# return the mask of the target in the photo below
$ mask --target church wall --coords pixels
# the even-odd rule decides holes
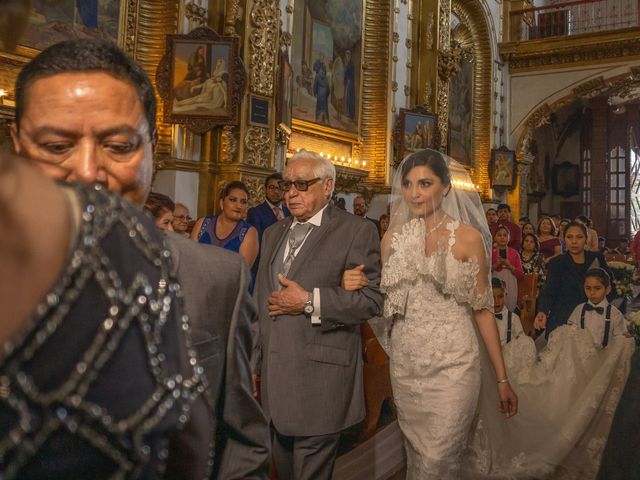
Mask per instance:
[[[526,122],[536,109],[545,104],[551,104],[571,93],[573,89],[586,82],[601,77],[605,80],[627,72],[633,67],[640,65],[640,59],[611,64],[592,66],[582,66],[553,71],[547,70],[532,72],[520,73],[509,75],[508,85],[510,98],[518,100],[509,102],[509,142],[515,148]]]

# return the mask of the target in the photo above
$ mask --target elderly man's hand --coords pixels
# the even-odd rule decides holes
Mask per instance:
[[[302,288],[299,284],[292,280],[288,279],[283,275],[279,273],[278,278],[283,288],[279,291],[273,291],[268,300],[269,304],[269,312],[270,316],[287,315],[297,315],[302,313],[308,298],[308,292]]]

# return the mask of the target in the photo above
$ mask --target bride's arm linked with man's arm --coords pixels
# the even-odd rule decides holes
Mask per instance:
[[[518,399],[511,387],[508,380],[498,331],[493,313],[487,309],[473,310],[480,335],[485,346],[496,375],[500,402],[498,406],[500,411],[505,414],[508,419],[517,413]],[[490,287],[488,282],[489,276],[488,265],[481,236],[474,229],[468,228],[469,235],[462,235],[467,239],[459,244],[462,250],[460,254],[467,258],[477,258],[480,267],[478,274],[477,291],[481,292]],[[342,287],[350,292],[366,286],[368,280],[361,270],[365,266],[361,265],[353,269],[347,270],[343,273]],[[390,248],[390,236],[384,235],[382,250]]]

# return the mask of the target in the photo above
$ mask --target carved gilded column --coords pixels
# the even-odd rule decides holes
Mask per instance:
[[[177,33],[179,14],[179,0],[128,0],[124,48],[144,69],[154,84],[157,66],[165,51],[165,34]],[[157,112],[157,120],[158,140],[157,153],[161,155],[170,155],[172,144],[172,126],[161,121],[163,117],[163,104],[161,99],[157,96],[158,107]]]
[[[413,105],[423,105],[430,111],[435,113],[437,109],[437,91],[439,83],[437,68],[438,60],[438,50],[440,42],[440,13],[439,0],[414,1],[414,10],[412,14],[414,28],[413,47],[410,66],[412,70],[412,87],[411,97]],[[448,23],[445,29],[448,40],[449,30]],[[443,0],[443,3],[450,4],[450,0]]]

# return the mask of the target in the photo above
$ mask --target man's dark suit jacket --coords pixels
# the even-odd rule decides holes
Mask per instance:
[[[259,246],[262,246],[262,237],[265,230],[270,226],[277,222],[277,218],[270,205],[266,201],[248,210],[247,221],[256,228],[259,238]],[[252,271],[257,274],[260,258],[260,251],[253,265]],[[282,202],[282,209],[285,217],[290,217],[290,212]]]
[[[172,254],[174,272],[182,288],[186,312],[190,318],[192,327],[192,342],[208,382],[208,395],[215,411],[216,433],[213,478],[224,480],[239,479],[267,479],[270,448],[270,435],[268,425],[260,407],[254,397],[251,379],[250,358],[253,346],[250,326],[256,321],[256,309],[249,292],[251,276],[245,261],[240,255],[215,246],[199,244],[172,232],[167,232],[167,242]]]
[[[616,288],[613,276],[603,255],[598,252],[585,251],[585,265],[576,265],[569,253],[553,258],[548,265],[547,281],[543,290],[539,297],[538,311],[548,314],[548,320],[546,329],[549,333],[559,326],[567,323],[569,317],[577,305],[587,301],[584,289],[584,274],[590,268],[595,267],[604,268],[612,279],[611,292],[607,297],[610,302],[617,297]]]
[[[266,416],[281,434],[293,436],[315,436],[336,433],[362,420],[365,414],[362,349],[360,324],[380,314],[383,303],[383,296],[379,289],[380,277],[380,241],[372,222],[329,205],[323,213],[321,226],[314,227],[295,257],[287,276],[308,291],[320,288],[321,326],[313,326],[309,317],[302,315],[284,315],[273,318],[269,316],[268,297],[277,287],[274,283],[273,264],[286,239],[293,219],[289,218],[276,223],[264,233],[263,252],[254,293],[259,309],[259,338],[255,360],[256,373],[260,371],[262,403]],[[368,277],[369,285],[357,291],[347,291],[341,288],[343,271],[365,264],[364,274]]]
[[[381,237],[381,229],[380,222],[377,220],[366,216],[363,218],[365,218],[370,221],[375,225],[378,232],[378,236]]]

